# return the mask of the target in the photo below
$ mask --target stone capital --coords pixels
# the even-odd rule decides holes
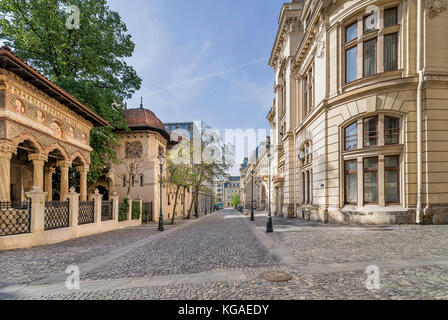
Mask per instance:
[[[76,167],[76,170],[82,174],[82,173],[87,174],[89,171],[89,166],[80,166]]]
[[[70,168],[72,165],[73,164],[69,161],[63,160],[59,161],[57,161],[56,165],[61,168]]]
[[[36,154],[30,154],[28,157],[29,161],[38,161],[47,162],[48,160],[48,156],[44,154],[39,154],[40,153]]]
[[[6,143],[2,143],[1,145],[0,143],[0,158],[9,159],[11,159],[12,155],[17,153],[17,148],[14,146]]]

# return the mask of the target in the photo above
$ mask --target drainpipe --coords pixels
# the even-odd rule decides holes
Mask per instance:
[[[423,74],[422,63],[422,47],[423,19],[423,0],[418,0],[417,13],[417,70],[419,78],[417,93],[417,199],[416,222],[417,224],[421,224],[422,206],[422,100],[424,80]]]

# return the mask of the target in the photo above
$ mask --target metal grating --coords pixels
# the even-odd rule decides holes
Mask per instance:
[[[50,202],[45,202],[45,230],[51,230],[69,227],[69,201],[62,202],[64,201],[54,201]]]
[[[102,206],[101,215],[102,221],[108,221],[113,220],[112,201],[102,201]]]
[[[94,223],[94,201],[81,201],[80,200],[79,205],[78,224],[81,225],[89,224]]]
[[[0,202],[0,236],[6,236],[30,233],[31,217],[31,200],[29,199],[24,202]]]

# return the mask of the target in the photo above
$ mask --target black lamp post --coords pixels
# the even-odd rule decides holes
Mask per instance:
[[[252,185],[251,198],[252,196],[251,205],[251,216],[250,220],[253,221],[255,220],[254,215],[254,203],[253,205],[254,199],[254,191],[253,193],[254,189],[254,170],[253,168],[251,172],[252,178]]]
[[[163,202],[162,203],[163,187],[163,167],[165,160],[165,158],[161,153],[158,157],[159,162],[160,166],[160,213],[159,218],[158,231],[164,231],[163,216],[162,208]]]
[[[271,212],[271,166],[270,141],[270,137],[267,137],[266,147],[268,155],[267,154],[269,161],[269,166],[268,170],[269,170],[268,178],[268,182],[269,188],[268,186],[269,192],[268,199],[268,210],[267,227],[266,232],[268,233],[272,233],[273,231],[272,219]]]

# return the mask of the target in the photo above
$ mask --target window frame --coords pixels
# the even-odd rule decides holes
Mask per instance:
[[[373,157],[363,157],[363,204],[366,205],[378,205],[379,203],[379,156],[375,156]],[[376,198],[376,202],[372,202],[366,201],[366,184],[365,186],[366,181],[365,177],[366,173],[376,173],[376,187],[377,191]],[[376,169],[366,169],[365,162],[370,159],[376,159]]]
[[[348,125],[344,128],[344,151],[357,150],[358,148],[358,122],[357,120]],[[355,147],[353,148],[348,149],[347,146],[347,142],[348,142],[347,138],[349,137],[353,137],[353,136],[355,137],[354,140],[356,143]],[[353,135],[347,135],[347,129],[351,127],[351,126],[355,125],[356,127],[356,133]],[[351,139],[350,142],[352,141]]]
[[[384,115],[384,134],[383,132],[384,138],[384,144],[385,146],[394,145],[400,144],[401,135],[401,131],[400,118],[395,117],[386,115]],[[388,118],[393,119],[397,121],[398,125],[398,127],[393,129],[386,129],[386,119]],[[390,135],[396,136],[397,138],[397,142],[395,143],[387,143],[387,137],[391,136]],[[386,134],[386,131],[394,131],[392,130],[396,130],[396,133],[391,134],[391,133]]]
[[[400,47],[401,25],[400,18],[402,14],[402,6],[397,0],[392,3],[379,6],[379,10],[378,23],[376,27],[370,30],[366,30],[366,20],[374,14],[359,13],[346,20],[341,28],[341,37],[340,44],[342,48],[340,62],[344,64],[344,71],[340,78],[342,88],[357,80],[387,72],[397,71],[400,70]],[[366,75],[366,66],[365,59],[366,55],[364,47],[366,42],[376,38],[375,51],[375,58],[376,66],[374,73]],[[394,48],[395,52],[393,68],[385,69],[386,61],[383,57],[386,49],[385,42],[386,37],[391,34],[395,34],[395,40]],[[384,16],[391,10],[393,10],[395,24],[385,24]],[[356,71],[356,77],[348,80],[348,67],[354,67]],[[356,28],[356,38],[352,39],[348,38],[348,30],[351,28]],[[348,59],[349,51],[357,46],[356,53],[356,59]]]
[[[375,116],[367,117],[363,118],[363,148],[367,148],[378,147],[379,145],[379,137],[380,139],[379,133],[380,135],[378,128],[379,130],[379,115],[373,115]],[[367,133],[374,132],[376,132],[375,139],[376,137],[376,143],[373,145],[371,145],[367,146],[366,143],[366,120],[370,120],[368,119],[376,119],[376,127],[375,131],[367,131]],[[370,136],[368,136],[368,139],[370,139]]]
[[[399,155],[386,155],[384,161],[384,200],[386,205],[390,205],[399,204],[401,203],[400,188],[401,190],[400,181],[400,176],[401,172],[400,167],[400,160],[401,156]],[[397,176],[397,190],[396,188],[397,196],[397,201],[395,202],[387,201],[386,192],[386,171],[389,171],[396,172]],[[396,158],[397,160],[397,166],[395,167],[386,167],[386,158]]]
[[[383,35],[384,38],[383,43],[383,66],[384,72],[386,72],[395,71],[399,69],[398,67],[399,65],[398,57],[399,43],[399,32],[397,31],[398,32],[394,32],[388,33]],[[395,53],[394,58],[396,62],[394,68],[386,70],[386,47],[387,49],[386,42],[386,38],[390,36],[395,36]]]
[[[391,6],[393,7],[384,8],[383,12],[383,24],[384,28],[392,27],[398,25],[399,25],[398,14],[398,6]],[[385,21],[386,11],[392,11],[390,10],[395,10],[395,19],[396,23],[395,24],[387,25],[384,23]]]
[[[363,41],[363,59],[362,57],[363,65],[363,78],[364,78],[378,74],[378,37],[375,37],[370,39]],[[373,73],[369,74],[366,74],[366,70],[368,65],[365,61],[366,57],[366,43],[371,43],[369,42],[373,42],[375,43],[374,48],[375,46],[374,55],[374,69]],[[371,31],[372,32],[376,30]]]
[[[348,59],[347,55],[348,51],[354,49],[356,53],[356,57],[358,48],[357,42],[356,44],[345,48],[344,49],[345,55],[344,53],[345,65],[345,84],[348,84],[358,80],[357,71],[358,66],[357,57],[355,59],[354,61],[356,74],[354,79],[349,81],[347,76],[348,72]]]
[[[359,194],[358,185],[358,164],[357,159],[352,159],[348,160],[344,160],[344,204],[347,205],[358,205],[358,192]],[[354,174],[356,182],[355,197],[356,202],[351,202],[347,201],[347,176],[350,176]],[[350,162],[354,162],[355,164],[355,170],[351,171],[347,171],[347,163]],[[353,173],[350,172],[355,172]]]

